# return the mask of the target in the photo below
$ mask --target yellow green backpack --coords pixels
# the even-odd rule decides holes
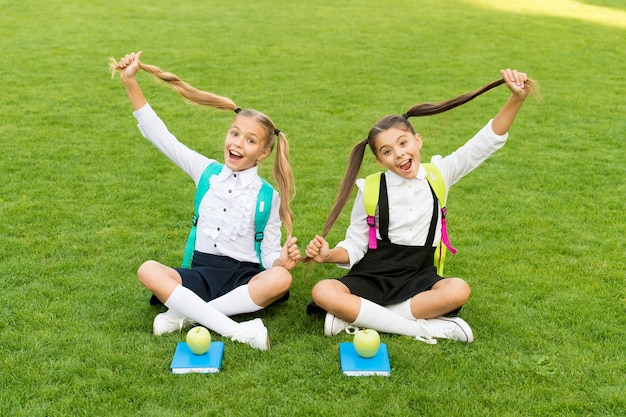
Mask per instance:
[[[454,254],[458,251],[451,246],[447,233],[446,220],[446,192],[444,180],[438,168],[433,163],[423,163],[422,165],[425,169],[427,173],[426,177],[439,203],[442,219],[442,237],[435,251],[434,258],[434,264],[439,275],[443,277],[444,264],[447,248]],[[364,200],[367,216],[367,222],[369,226],[369,249],[376,249],[377,244],[375,216],[379,201],[380,186],[382,171],[366,177],[364,192]]]

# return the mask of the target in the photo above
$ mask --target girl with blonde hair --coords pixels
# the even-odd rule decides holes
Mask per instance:
[[[141,62],[141,52],[127,54],[118,61],[110,60],[113,72],[119,71],[141,133],[160,151],[190,176],[197,185],[207,167],[218,162],[194,151],[177,140],[149,105],[136,79],[136,74],[140,69],[167,83],[190,102],[236,112],[224,141],[224,163],[219,173],[210,177],[210,186],[200,203],[196,223],[195,250],[190,268],[171,268],[153,260],[144,262],[137,271],[140,282],[170,310],[155,316],[152,332],[157,335],[180,330],[187,324],[198,323],[223,336],[261,350],[269,350],[270,343],[267,329],[260,318],[239,323],[231,319],[233,315],[255,312],[288,297],[292,278],[290,271],[299,261],[300,254],[295,237],[291,237],[293,214],[289,204],[294,194],[294,181],[289,161],[289,149],[287,138],[266,115],[251,109],[242,110],[230,99],[197,89],[182,81],[175,75]],[[255,209],[262,180],[258,174],[258,164],[270,155],[275,145],[277,149],[273,174],[280,193],[273,191],[270,215],[263,234],[259,255],[255,248]],[[288,235],[285,243],[281,247],[281,224],[285,227]]]

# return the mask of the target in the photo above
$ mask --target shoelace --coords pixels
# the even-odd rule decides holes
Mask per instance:
[[[437,344],[437,340],[432,337],[430,330],[427,326],[425,320],[416,320],[421,329],[425,334],[424,336],[419,335],[415,336],[415,340],[416,340],[432,345]],[[357,327],[349,325],[344,329],[347,334],[353,335],[360,329]]]
[[[347,326],[345,329],[345,331],[347,334],[354,335],[358,330],[359,332],[360,328],[353,326]]]
[[[419,335],[415,336],[415,339],[430,345],[434,345],[437,344],[437,339],[433,338],[430,330],[427,325],[425,320],[421,319],[417,320],[416,321],[420,328],[423,333],[423,335]]]

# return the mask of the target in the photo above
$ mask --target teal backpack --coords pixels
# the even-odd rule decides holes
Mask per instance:
[[[194,214],[191,228],[186,245],[182,265],[183,268],[190,268],[195,248],[196,234],[196,228],[199,216],[199,206],[204,196],[210,187],[210,178],[214,175],[218,175],[223,168],[223,164],[215,162],[208,166],[202,174],[198,183],[194,199]],[[258,194],[255,216],[255,227],[256,231],[255,238],[255,247],[261,269],[264,269],[262,264],[261,255],[261,245],[264,235],[264,230],[269,219],[274,189],[268,182],[261,178],[262,184]]]
[[[436,249],[434,256],[434,265],[436,266],[438,274],[443,277],[444,264],[447,248],[454,254],[458,251],[451,246],[447,233],[446,220],[446,192],[444,180],[438,168],[431,163],[423,163],[422,165],[425,169],[427,173],[426,177],[436,196],[438,201],[442,216],[442,237]],[[369,226],[369,249],[376,249],[376,234],[375,215],[378,204],[382,171],[374,174],[369,175],[366,179],[364,191],[364,200],[367,216],[367,222]]]

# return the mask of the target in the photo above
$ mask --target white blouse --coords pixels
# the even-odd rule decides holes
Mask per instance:
[[[196,250],[206,253],[230,257],[243,262],[259,262],[255,249],[255,226],[254,221],[257,197],[262,183],[256,166],[244,171],[234,172],[225,165],[220,173],[210,179],[210,188],[200,203],[196,239]],[[193,178],[196,185],[207,166],[216,161],[200,154],[178,141],[148,104],[147,104],[133,113],[138,122],[138,127],[143,136],[151,142],[155,147]],[[262,263],[266,269],[271,268],[275,260],[279,257],[281,249],[281,221],[279,216],[280,196],[274,191],[269,220],[264,232],[264,238],[261,245]],[[191,214],[193,209],[193,200],[191,197],[189,203]]]
[[[432,216],[433,198],[426,176],[426,170],[420,165],[416,178],[405,179],[390,171],[384,173],[388,192],[389,206],[389,240],[395,244],[409,246],[423,246],[426,241]],[[444,180],[447,194],[449,188],[491,156],[505,144],[508,134],[498,135],[493,132],[490,121],[475,136],[447,157],[434,156],[431,162],[439,168]],[[346,232],[345,239],[336,245],[348,251],[350,263],[337,265],[349,269],[363,258],[368,249],[369,229],[366,220],[367,216],[363,200],[364,179],[357,179],[358,192],[352,210],[350,224]],[[441,216],[439,215],[433,246],[437,246],[441,238]],[[376,236],[380,239],[379,231]]]

